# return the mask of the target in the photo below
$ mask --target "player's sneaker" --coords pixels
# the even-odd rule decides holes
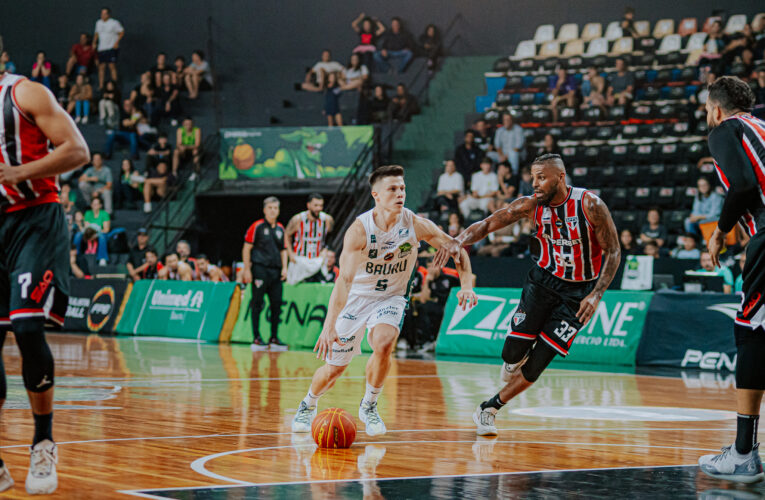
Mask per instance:
[[[54,442],[46,439],[31,447],[30,467],[25,484],[27,493],[32,494],[49,494],[54,492],[57,487],[57,475],[56,471],[57,457],[57,448]]]
[[[755,483],[763,480],[765,475],[758,451],[759,444],[756,444],[750,453],[743,455],[739,454],[735,449],[734,445],[722,448],[722,453],[717,455],[708,455],[702,456],[699,460],[699,468],[706,474],[715,478],[744,483]]]
[[[479,436],[494,436],[498,434],[495,424],[495,415],[496,411],[492,408],[482,409],[480,405],[479,405],[473,415],[473,420],[476,425],[476,431]]]
[[[359,408],[359,418],[365,425],[365,431],[368,436],[384,435],[387,431],[386,427],[378,413],[377,402],[370,403],[362,401]]]
[[[268,346],[271,351],[286,351],[288,350],[288,346],[280,341],[278,338],[275,337],[270,339]]]
[[[516,373],[525,363],[528,358],[527,354],[522,360],[517,363],[511,364],[504,362],[502,366],[501,371],[500,378],[502,383],[508,383],[511,379],[514,373]]]
[[[311,424],[317,413],[317,409],[316,406],[308,407],[304,400],[301,402],[292,422],[292,432],[298,433],[303,432],[311,432]]]
[[[14,485],[14,481],[7,467],[7,464],[3,464],[2,468],[0,468],[0,492],[4,491],[10,488]]]
[[[259,336],[255,338],[254,339],[251,345],[251,350],[254,351],[263,351],[268,349],[268,344],[264,343],[260,337]]]

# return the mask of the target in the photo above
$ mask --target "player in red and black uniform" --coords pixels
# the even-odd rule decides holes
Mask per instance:
[[[718,175],[727,192],[718,224],[708,243],[709,251],[715,265],[719,265],[719,256],[726,234],[733,230],[738,221],[751,236],[746,251],[746,263],[742,273],[743,283],[743,298],[735,320],[734,331],[737,348],[736,378],[738,422],[736,444],[723,448],[723,454],[700,457],[699,463],[701,470],[709,475],[723,479],[751,483],[765,479],[756,441],[760,407],[765,387],[765,263],[765,122],[750,115],[755,101],[754,95],[747,83],[735,77],[721,77],[710,86],[706,107],[708,124],[711,131],[708,138],[710,152],[714,158]]]
[[[532,385],[557,354],[566,356],[575,336],[593,315],[603,294],[610,284],[620,263],[620,247],[617,232],[607,207],[597,196],[587,190],[566,186],[564,165],[559,155],[548,154],[536,158],[531,167],[535,195],[531,197],[520,197],[507,207],[472,225],[449,244],[439,249],[434,265],[440,266],[463,246],[475,243],[492,232],[526,218],[534,220],[540,251],[536,257],[537,265],[530,270],[502,352],[503,361],[502,380],[507,383],[495,396],[478,407],[473,417],[480,435],[495,435],[497,431],[494,422],[495,413],[514,397]]]
[[[244,265],[243,277],[244,283],[252,283],[251,309],[253,332],[253,347],[259,350],[270,346],[271,350],[284,350],[287,346],[278,340],[278,330],[283,288],[282,282],[287,278],[287,250],[285,244],[285,230],[281,223],[277,222],[279,211],[279,200],[275,197],[269,197],[264,200],[264,219],[257,220],[247,230],[242,251],[242,257]],[[264,294],[269,296],[271,319],[271,335],[268,346],[261,339],[259,328],[259,318],[264,305]]]
[[[85,142],[71,118],[58,104],[53,94],[40,84],[31,82],[20,76],[0,73],[0,212],[0,347],[4,341],[7,330],[12,330],[21,353],[23,382],[29,397],[35,424],[35,433],[31,450],[31,465],[26,480],[26,491],[32,494],[52,493],[57,487],[56,463],[57,452],[52,433],[54,361],[44,335],[44,326],[46,319],[62,324],[68,301],[68,291],[70,242],[64,213],[59,202],[57,175],[84,165],[89,159],[89,151]],[[14,485],[7,468],[0,459],[0,492]],[[6,398],[4,369],[0,378],[0,405]]]

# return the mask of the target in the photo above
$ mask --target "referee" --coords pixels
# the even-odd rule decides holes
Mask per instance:
[[[280,201],[274,196],[265,199],[263,203],[264,219],[257,220],[247,230],[242,250],[242,259],[244,264],[243,283],[252,283],[251,309],[253,333],[253,350],[263,350],[269,347],[273,350],[286,350],[287,346],[280,341],[277,336],[282,298],[282,283],[287,277],[287,251],[285,246],[284,227],[277,220],[280,209]],[[271,316],[271,335],[268,344],[264,343],[260,335],[259,326],[260,314],[264,306],[264,297],[266,293],[269,298]]]
[[[715,265],[719,265],[719,256],[726,234],[732,230],[738,221],[751,236],[746,251],[746,263],[742,272],[743,282],[743,299],[735,320],[734,331],[737,349],[736,383],[737,393],[737,434],[735,443],[722,449],[722,454],[702,456],[699,460],[701,470],[712,477],[746,483],[760,482],[765,476],[758,451],[757,434],[760,406],[765,388],[765,295],[765,123],[750,114],[755,102],[754,94],[748,85],[738,78],[726,76],[718,79],[710,86],[706,104],[707,120],[710,131],[708,141],[718,175],[727,192],[718,224],[707,245]]]

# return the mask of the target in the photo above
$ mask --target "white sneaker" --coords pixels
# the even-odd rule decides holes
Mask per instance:
[[[145,202],[144,205],[143,209],[144,213],[150,213],[152,210],[152,206],[151,202]]]
[[[82,120],[80,116],[76,116],[78,117],[75,117],[75,123],[77,123],[77,124],[81,123],[81,119]]]
[[[370,403],[362,401],[359,407],[359,418],[365,425],[365,431],[368,436],[374,436],[386,434],[387,429],[378,412],[377,406],[377,402]]]
[[[0,468],[0,492],[4,491],[10,488],[14,485],[14,481],[7,467],[7,464],[4,464],[2,468]]]
[[[316,406],[310,408],[306,405],[305,401],[301,401],[298,409],[292,421],[292,433],[311,432],[311,424],[317,413],[317,409]]]
[[[528,353],[522,360],[517,363],[513,364],[503,363],[501,370],[500,378],[503,383],[508,383],[511,379],[514,373],[520,369],[525,363],[528,358]]]
[[[107,260],[105,259],[100,259],[98,263],[98,264],[100,267],[104,267],[107,266]]]
[[[744,455],[740,455],[735,449],[735,444],[721,449],[722,453],[717,455],[707,455],[700,457],[698,462],[701,471],[710,476],[715,478],[750,484],[762,481],[765,477],[765,475],[758,451],[759,444],[756,444],[750,452]]]
[[[49,494],[54,492],[57,487],[57,475],[56,471],[57,457],[57,448],[54,442],[46,439],[31,447],[30,467],[25,484],[27,493],[32,494]]]
[[[400,339],[397,344],[397,350],[407,350],[408,348],[408,344],[406,340],[402,339]]]
[[[189,177],[189,181],[193,181],[192,182],[196,180],[197,176],[195,172],[192,172]]]
[[[88,116],[84,116],[81,121],[82,124],[87,124],[88,122]]]
[[[479,405],[473,415],[473,420],[476,425],[476,433],[480,436],[494,436],[498,434],[495,424],[495,418],[496,410],[492,411],[493,408],[482,409],[480,405]]]

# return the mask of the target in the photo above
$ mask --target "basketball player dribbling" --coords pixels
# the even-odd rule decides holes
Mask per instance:
[[[502,352],[503,364],[500,379],[506,384],[495,396],[479,405],[473,416],[478,435],[496,435],[495,414],[508,402],[533,384],[556,355],[566,356],[577,333],[592,317],[605,291],[612,281],[620,262],[620,247],[616,229],[606,205],[594,194],[584,189],[567,186],[564,164],[558,154],[546,154],[535,159],[531,166],[534,196],[518,198],[507,207],[497,211],[487,218],[472,225],[451,241],[440,248],[435,261],[435,265],[442,265],[450,256],[462,251],[462,246],[477,242],[490,233],[526,218],[533,220],[536,228],[536,240],[541,248],[534,267],[530,270]]]
[[[13,332],[22,357],[22,374],[33,414],[35,431],[31,449],[31,462],[25,485],[29,494],[49,494],[57,489],[57,451],[52,435],[54,361],[44,335],[44,324],[47,319],[62,324],[68,303],[69,253],[69,235],[63,211],[59,202],[57,175],[84,165],[89,159],[88,147],[72,119],[59,105],[52,93],[43,86],[16,75],[0,73],[0,209],[2,213],[0,221],[0,350],[9,329]],[[14,483],[7,466],[0,459],[0,492],[10,488]],[[5,372],[0,358],[0,407],[6,398]],[[49,153],[49,143],[55,148]]]
[[[317,410],[317,400],[331,388],[355,355],[359,353],[365,329],[369,330],[368,340],[373,352],[366,365],[366,391],[359,408],[359,418],[365,425],[366,433],[371,436],[385,434],[386,428],[378,412],[377,401],[391,365],[391,357],[403,322],[415,270],[419,241],[424,240],[436,248],[451,239],[432,222],[419,216],[404,207],[405,196],[404,169],[397,165],[379,167],[370,176],[371,193],[375,201],[375,207],[357,218],[346,232],[340,262],[340,271],[330,298],[326,320],[314,350],[327,363],[315,372],[309,391],[299,406],[292,423],[292,432],[309,432]],[[463,307],[476,305],[477,299],[472,289],[472,275],[468,257],[464,249],[455,253],[455,261],[462,289],[457,293],[459,305]]]

